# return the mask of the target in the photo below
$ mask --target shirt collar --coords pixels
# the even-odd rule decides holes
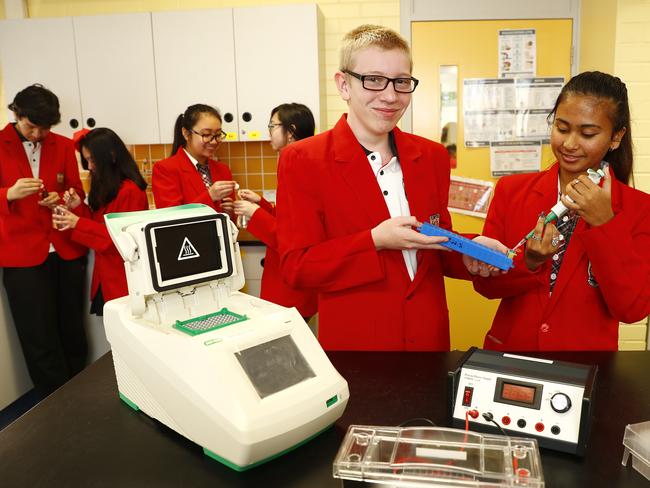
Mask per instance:
[[[398,154],[393,131],[392,131],[388,133],[389,147],[393,155],[393,156],[398,157]],[[362,145],[361,144],[362,149],[363,149],[366,156],[369,156],[374,151],[371,151],[366,148]]]
[[[12,124],[21,142],[31,142],[18,130],[17,125],[18,124],[14,123]]]
[[[184,147],[183,150],[191,162],[195,167],[195,168],[199,168],[198,167],[197,165],[199,164],[198,160],[193,157]]]

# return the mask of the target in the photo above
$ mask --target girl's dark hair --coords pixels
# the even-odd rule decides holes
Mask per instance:
[[[624,128],[626,129],[618,148],[606,154],[606,161],[610,163],[616,177],[620,181],[628,185],[633,165],[633,154],[630,121],[630,113],[626,85],[617,77],[597,71],[590,71],[581,73],[573,77],[562,89],[551,112],[548,117],[549,122],[553,122],[558,106],[570,95],[575,94],[609,100],[613,104],[613,109],[609,114],[614,133]]]
[[[274,108],[271,113],[271,117],[277,113],[279,121],[286,132],[292,135],[295,140],[300,140],[314,135],[315,129],[315,123],[313,115],[308,107],[299,103],[285,103]]]
[[[81,162],[84,169],[88,169],[88,162],[83,156],[82,148],[85,148],[91,154],[95,168],[91,177],[91,188],[88,196],[89,206],[95,211],[111,202],[117,195],[122,181],[129,178],[142,190],[146,189],[147,185],[136,164],[123,142],[115,132],[107,128],[97,128],[90,131],[79,143],[79,150],[81,154]]]
[[[34,84],[23,89],[15,95],[13,102],[8,105],[9,109],[15,112],[17,118],[26,117],[29,121],[35,125],[43,127],[50,127],[59,123],[61,118],[59,108],[59,101],[57,96],[51,91],[39,84]]]
[[[188,131],[191,131],[200,118],[202,114],[208,114],[214,116],[222,123],[222,118],[218,110],[211,106],[203,104],[195,104],[188,107],[185,111],[177,117],[174,128],[174,137],[171,155],[174,155],[180,147],[185,147],[187,142],[184,137],[182,129],[184,128]]]

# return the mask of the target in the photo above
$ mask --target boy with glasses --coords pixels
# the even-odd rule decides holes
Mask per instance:
[[[380,26],[364,25],[348,33],[343,40],[340,69],[335,76],[337,87],[349,110],[330,131],[292,145],[281,154],[279,169],[278,202],[278,236],[282,255],[283,277],[293,287],[319,291],[319,340],[326,350],[449,350],[449,329],[443,275],[469,280],[471,274],[489,275],[492,271],[484,264],[449,251],[439,244],[447,238],[424,236],[414,229],[421,222],[430,222],[449,229],[452,223],[447,209],[450,176],[449,157],[443,146],[418,136],[401,132],[396,126],[407,107],[418,82],[411,76],[412,64],[410,50],[405,40],[392,30]],[[506,248],[496,241],[478,236],[481,242],[504,252]]]

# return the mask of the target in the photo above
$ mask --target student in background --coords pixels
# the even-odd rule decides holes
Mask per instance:
[[[282,279],[280,271],[280,259],[277,247],[276,222],[276,207],[261,196],[248,189],[241,189],[239,193],[239,199],[234,202],[234,211],[237,216],[241,216],[247,220],[247,230],[267,245],[264,261],[264,268],[261,283],[261,298],[288,307],[296,307],[307,322],[317,311],[317,295],[313,290],[305,289],[295,289],[288,286]],[[314,135],[315,125],[313,114],[305,105],[297,103],[285,103],[273,109],[268,127],[271,139],[270,144],[274,150],[281,152],[291,143]]]
[[[551,145],[557,162],[544,172],[503,177],[498,183],[483,232],[512,247],[535,226],[535,233],[515,260],[516,266],[506,275],[487,280],[474,279],[475,288],[486,297],[502,299],[484,345],[488,349],[524,351],[531,350],[617,350],[619,321],[635,322],[649,315],[650,307],[650,196],[628,186],[633,164],[628,98],[625,84],[618,78],[599,72],[585,72],[574,77],[564,86],[549,117],[552,122]],[[544,214],[560,200],[572,211],[558,222],[544,225]],[[587,169],[600,169],[606,174],[600,185],[594,184],[587,176]]]
[[[226,135],[221,129],[222,123],[221,115],[215,108],[202,104],[195,104],[187,108],[185,112],[178,117],[175,124],[172,156],[153,165],[152,188],[156,207],[159,208],[191,203],[202,203],[210,206],[219,211],[232,215],[236,184],[232,179],[231,171],[227,165],[212,159],[214,154]]]
[[[329,350],[449,350],[449,325],[443,275],[469,279],[471,272],[491,273],[487,266],[448,250],[439,244],[447,238],[422,235],[414,229],[421,222],[432,222],[450,230],[451,220],[447,208],[450,179],[449,157],[443,145],[400,131],[396,126],[407,107],[418,82],[411,76],[412,62],[408,44],[400,35],[384,27],[364,24],[344,37],[339,70],[335,75],[336,85],[349,110],[331,130],[288,146],[280,155],[279,170],[277,230],[284,278],[293,288],[318,290],[319,342]],[[492,239],[477,238],[505,252],[505,248]]]
[[[58,204],[65,189],[73,187],[82,198],[83,193],[72,141],[49,130],[60,121],[59,102],[55,94],[40,85],[32,85],[19,92],[9,106],[17,122],[8,124],[0,133],[0,264],[3,268],[3,279],[12,315],[30,376],[38,393],[44,397],[59,387],[86,366],[87,346],[83,320],[83,289],[85,274],[86,248],[70,239],[70,232],[57,232],[52,225],[52,209]]]
[[[88,205],[84,204],[74,188],[67,190],[64,196],[66,207],[59,206],[53,214],[53,222],[60,231],[72,230],[72,240],[96,251],[90,293],[91,303],[90,312],[99,316],[103,315],[104,302],[129,294],[123,261],[109,234],[103,216],[109,213],[148,210],[148,203],[145,190],[147,186],[133,158],[118,135],[109,128],[96,128],[89,132],[79,140],[78,145],[83,167],[89,170],[91,175],[91,187],[88,197]]]

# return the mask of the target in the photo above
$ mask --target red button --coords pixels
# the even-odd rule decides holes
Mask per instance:
[[[543,423],[541,422],[539,422],[535,424],[535,427],[536,431],[541,432],[543,431],[545,427]]]
[[[503,416],[502,419],[502,424],[505,425],[509,425],[511,422],[511,420],[509,416]]]
[[[541,332],[545,333],[549,331],[550,330],[550,326],[546,323],[543,323],[540,328]]]

